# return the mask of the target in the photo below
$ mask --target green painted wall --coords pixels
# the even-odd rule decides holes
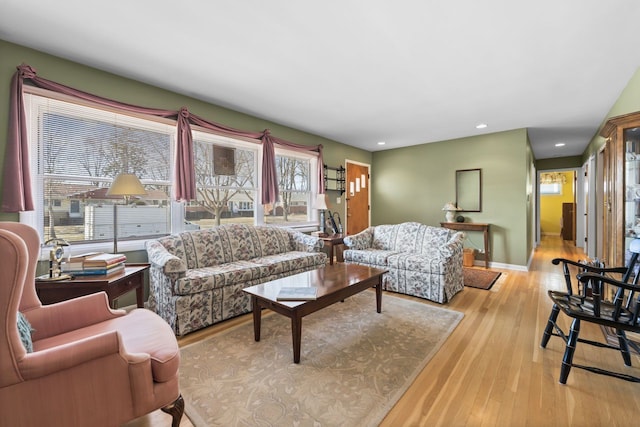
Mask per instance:
[[[442,208],[446,202],[455,200],[455,170],[481,168],[483,184],[482,212],[462,213],[468,221],[490,223],[492,255],[493,262],[525,266],[531,249],[531,197],[527,200],[527,189],[531,181],[530,172],[533,158],[525,129],[511,131],[420,145],[373,153],[372,178],[372,225],[416,221],[436,226],[445,219]],[[482,238],[480,234],[470,233],[466,246],[482,247]]]
[[[638,68],[619,97],[615,102],[605,118],[603,119],[599,129],[591,140],[589,145],[582,156],[582,163],[586,162],[590,156],[597,153],[604,144],[604,138],[600,137],[599,133],[606,122],[610,118],[634,112],[640,111],[640,68]]]

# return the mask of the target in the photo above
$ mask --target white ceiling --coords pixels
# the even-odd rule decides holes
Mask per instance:
[[[315,2],[296,0],[139,0],[124,2],[73,0],[0,0],[0,38],[289,126],[372,151],[528,127],[536,159],[580,155],[640,64],[640,2],[635,0],[540,0],[527,2],[508,0],[327,0]],[[486,130],[475,129],[478,123],[488,123]],[[560,141],[567,145],[560,149],[553,146]]]

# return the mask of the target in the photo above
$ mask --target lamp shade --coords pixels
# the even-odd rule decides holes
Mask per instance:
[[[314,209],[323,210],[329,209],[328,208],[326,201],[326,195],[324,194],[318,194],[314,203],[313,206]]]
[[[456,211],[460,210],[458,207],[457,208],[453,202],[447,202],[442,209],[444,211]]]
[[[146,191],[138,178],[133,174],[123,173],[116,176],[116,177],[106,194],[108,196],[128,196],[143,195],[147,194]]]

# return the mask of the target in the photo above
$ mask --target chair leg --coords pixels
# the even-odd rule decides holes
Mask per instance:
[[[181,419],[183,415],[184,411],[184,401],[182,395],[179,396],[174,402],[169,405],[165,407],[161,408],[162,411],[172,416],[172,427],[179,427]]]
[[[568,338],[561,368],[560,379],[560,384],[566,384],[567,379],[572,366],[573,357],[574,355],[580,329],[580,320],[576,318],[573,320]]]
[[[632,366],[628,343],[624,330],[619,329],[615,331],[618,338],[619,344],[620,349],[625,366]]]
[[[546,346],[551,336],[560,310],[556,304],[554,304],[551,311],[547,324],[542,337],[541,344],[540,344],[542,348],[546,348]]]

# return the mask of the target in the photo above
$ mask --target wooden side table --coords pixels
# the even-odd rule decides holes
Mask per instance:
[[[37,293],[39,298],[43,304],[50,304],[98,292],[102,291],[106,292],[108,297],[110,306],[115,309],[115,302],[117,298],[131,291],[135,290],[137,307],[144,308],[144,272],[149,269],[149,264],[144,264],[127,264],[124,270],[111,275],[81,276],[77,276],[71,279],[54,281],[41,280],[36,278],[35,284]]]
[[[335,254],[334,248],[335,246],[343,244],[343,234],[333,234],[319,238],[324,241],[324,244],[329,247],[329,255],[330,265],[334,265],[334,252]],[[343,262],[342,256],[338,256],[337,262]]]
[[[459,231],[479,231],[483,232],[484,242],[484,254],[485,268],[489,267],[490,252],[489,243],[489,228],[490,224],[486,223],[470,223],[446,222],[442,222],[439,224],[443,227]]]

